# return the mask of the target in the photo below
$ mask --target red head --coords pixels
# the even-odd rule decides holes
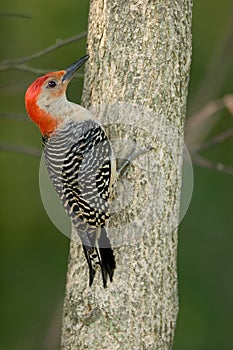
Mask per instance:
[[[67,116],[66,115],[65,107],[67,103],[66,94],[67,85],[79,67],[90,57],[87,55],[82,58],[70,66],[68,69],[49,73],[35,80],[28,88],[25,95],[25,103],[27,112],[29,116],[39,127],[43,135],[49,136]]]

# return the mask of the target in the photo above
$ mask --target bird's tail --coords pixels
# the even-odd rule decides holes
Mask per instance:
[[[100,265],[101,269],[103,284],[104,288],[108,287],[107,286],[107,282],[108,276],[111,282],[112,281],[115,267],[116,267],[115,260],[112,248],[108,237],[105,228],[101,227],[96,230],[100,230],[99,235],[97,235],[97,238],[93,247],[88,246],[83,244],[83,247],[86,259],[88,263],[89,269],[89,285],[91,286],[93,282],[95,276],[96,270],[97,265]]]

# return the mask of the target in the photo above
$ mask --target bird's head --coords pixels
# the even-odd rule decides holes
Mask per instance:
[[[49,136],[57,127],[59,123],[63,121],[63,109],[67,101],[66,98],[66,92],[69,81],[71,80],[77,70],[86,62],[89,57],[90,56],[86,55],[70,66],[65,70],[55,72],[51,72],[43,76],[36,79],[28,88],[25,95],[25,103],[27,112],[29,116],[39,127],[43,135]]]

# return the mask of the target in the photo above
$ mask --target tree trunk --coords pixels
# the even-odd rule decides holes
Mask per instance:
[[[84,83],[83,105],[101,118],[117,155],[121,160],[127,158],[136,146],[135,152],[140,154],[132,160],[127,172],[117,183],[115,197],[111,207],[112,215],[107,229],[113,245],[117,265],[112,283],[108,282],[108,289],[103,289],[100,273],[98,273],[91,288],[88,287],[88,270],[79,239],[74,231],[71,243],[63,320],[62,349],[106,349],[123,350],[154,349],[169,350],[172,346],[178,309],[176,257],[177,251],[177,227],[179,223],[179,209],[182,172],[183,132],[191,52],[191,26],[192,0],[155,0],[151,1],[133,0],[129,1],[92,0],[90,6],[88,41],[89,62],[87,66]]]

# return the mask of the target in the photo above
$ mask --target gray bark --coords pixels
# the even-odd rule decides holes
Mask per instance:
[[[88,271],[80,242],[74,231],[71,243],[63,319],[63,328],[61,349],[108,349],[121,350],[156,349],[167,350],[172,348],[178,308],[176,255],[177,251],[177,227],[179,223],[179,207],[182,176],[183,126],[184,122],[191,53],[191,24],[192,0],[157,0],[152,1],[134,0],[92,0],[90,6],[88,41],[88,51],[90,56],[85,75],[83,97],[83,105],[97,114],[105,126],[118,157],[125,159],[136,141],[138,151],[150,147],[154,148],[133,160],[128,172],[117,184],[108,231],[113,243],[117,267],[112,284],[109,282],[107,289],[103,289],[100,273],[96,276],[93,287],[88,288]]]

